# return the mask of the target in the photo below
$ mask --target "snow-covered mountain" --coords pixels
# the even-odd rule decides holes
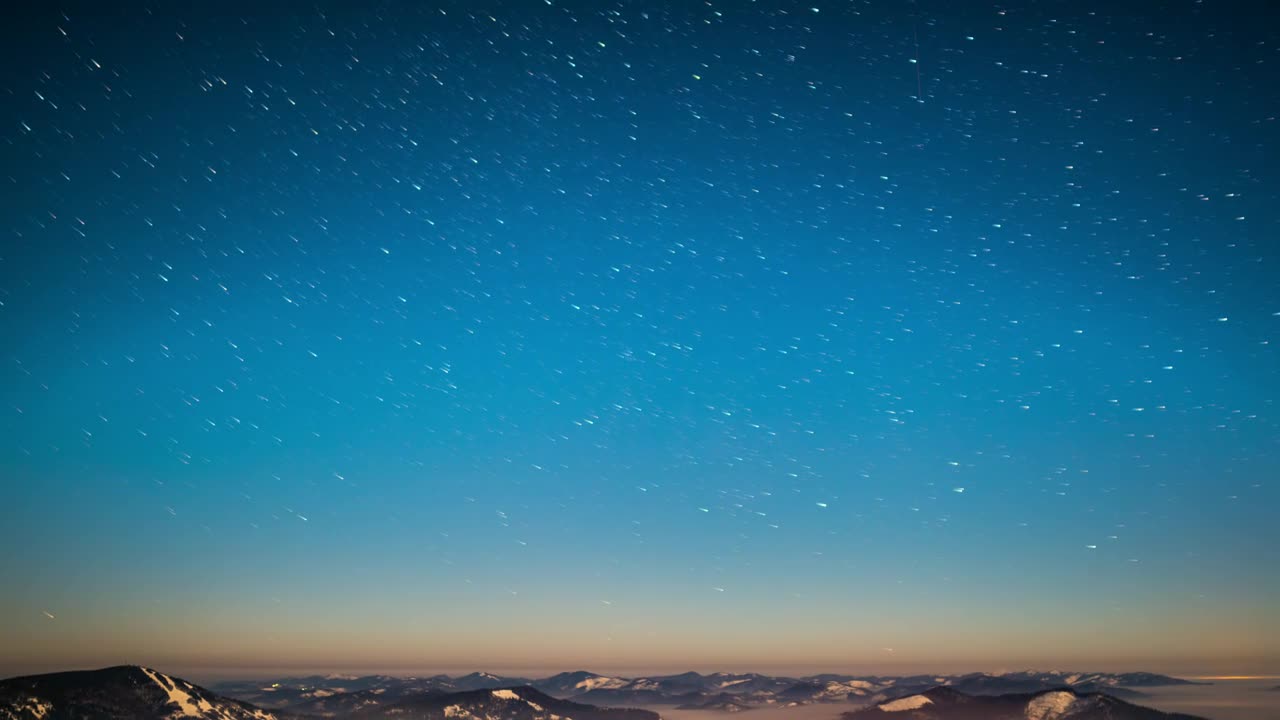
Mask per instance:
[[[756,674],[698,673],[628,678],[578,671],[562,673],[532,682],[478,672],[456,678],[441,675],[419,678],[326,675],[265,681],[220,683],[214,692],[145,667],[121,666],[98,670],[20,677],[0,681],[0,720],[293,720],[299,718],[422,718],[428,720],[660,720],[652,711],[615,709],[619,706],[651,705],[732,712],[773,705],[855,702],[866,706],[845,717],[852,720],[891,715],[901,719],[957,720],[1019,718],[1029,720],[1164,720],[1187,717],[1167,715],[1119,700],[1117,693],[1141,694],[1130,688],[1188,684],[1185,680],[1147,673],[1077,673],[1028,671],[999,674],[978,673],[952,676],[854,676],[827,674],[796,678]]]
[[[1131,688],[1182,685],[1205,684],[1159,674],[1144,672],[1114,673],[1090,673],[1055,671],[1040,671],[1028,670],[1005,673],[995,676],[1010,680],[1027,680],[1060,687],[1086,688],[1104,688],[1127,687]]]
[[[1146,693],[1114,683],[1100,684],[1095,681],[1096,675],[1087,676],[1079,675],[1081,679],[1072,684],[1071,675],[1062,678],[1052,674],[1036,674],[1018,673],[1000,674],[975,673],[957,676],[915,676],[899,678],[878,678],[876,697],[890,699],[923,692],[934,687],[944,686],[969,695],[996,695],[1020,693],[1033,693],[1056,688],[1070,688],[1079,692],[1095,692],[1104,691],[1113,696],[1131,699],[1144,697]]]
[[[851,678],[847,679],[803,680],[778,693],[777,698],[783,701],[809,703],[830,702],[842,702],[864,698],[893,685],[885,682]]]
[[[181,679],[172,677],[148,668],[136,666],[118,666],[99,670],[66,672],[12,678],[0,681],[0,717],[4,720],[173,720],[184,718],[199,720],[283,720],[287,717],[234,699],[223,697]]]
[[[737,694],[768,693],[776,694],[792,686],[798,681],[794,678],[783,676],[772,676],[755,673],[734,674],[728,673],[714,673],[710,675],[703,676],[712,686],[706,690],[718,690]]]
[[[580,701],[611,705],[675,705],[690,706],[711,703],[720,693],[734,695],[736,704],[756,705],[773,704],[779,701],[779,693],[799,682],[795,678],[771,676],[754,673],[737,674],[727,673],[700,674],[695,672],[687,672],[675,675],[649,676],[629,679],[609,678],[608,682],[600,681],[591,689],[572,696]]]
[[[316,692],[313,697],[288,706],[283,711],[302,716],[328,718],[343,718],[355,713],[373,708],[384,707],[404,700],[431,695],[450,694],[439,690],[419,691],[411,687],[398,687],[384,688],[381,687],[351,692],[335,693]]]
[[[602,708],[552,697],[529,686],[490,688],[453,692],[436,689],[414,692],[411,683],[394,684],[391,678],[372,676],[361,678],[331,676],[299,678],[297,685],[311,687],[310,697],[286,710],[260,708],[244,701],[225,697],[186,681],[149,668],[134,666],[120,666],[96,670],[18,677],[0,681],[0,720],[309,720],[322,717],[362,720],[393,718],[400,720],[660,720],[658,714],[645,710]],[[335,683],[370,686],[347,693],[315,689],[316,685]],[[465,682],[492,682],[494,677],[476,675]],[[433,679],[413,681],[431,686]]]
[[[384,719],[407,720],[661,720],[657,714],[647,710],[604,708],[554,698],[528,686],[479,690],[454,693],[434,693],[412,696],[390,704],[366,708],[343,716],[355,720],[380,720]]]
[[[453,679],[453,689],[461,691],[507,687],[531,684],[531,680],[527,678],[494,675],[486,672],[474,672]]]
[[[438,691],[443,692],[458,690],[454,680],[444,674],[422,678],[379,675],[358,676],[344,675],[314,675],[302,677],[292,677],[269,680],[219,682],[211,686],[215,692],[267,708],[282,708],[344,695],[363,692],[379,696],[400,697],[410,694]]]
[[[560,675],[532,683],[550,694],[598,704],[617,705],[639,705],[716,706],[720,694],[735,695],[734,705],[761,705],[860,702],[868,702],[922,692],[937,686],[948,686],[967,694],[988,695],[1035,692],[1056,688],[1069,687],[1081,692],[1104,691],[1117,697],[1138,698],[1144,694],[1132,688],[1185,684],[1189,681],[1150,673],[1099,673],[1023,671],[999,674],[977,673],[946,676],[860,676],[825,674],[796,678],[749,673],[743,674],[715,673],[707,675],[691,672],[676,675],[640,677],[628,679],[580,671]]]
[[[354,693],[363,693],[383,701],[429,692],[453,692],[531,684],[530,679],[500,676],[484,672],[474,672],[454,679],[444,674],[425,677],[398,677],[382,675],[317,675],[254,681],[230,681],[213,684],[213,689],[219,693],[267,708],[281,708],[297,706],[323,707],[341,703],[330,699]],[[565,696],[578,694],[583,691],[569,691]]]
[[[1167,713],[1133,704],[1102,693],[1081,693],[1068,689],[1049,690],[1036,693],[993,695],[968,695],[946,687],[937,687],[927,691],[877,703],[842,715],[843,720],[1025,720],[1205,720],[1194,716]]]
[[[421,678],[397,678],[385,676],[314,676],[247,683],[222,683],[213,687],[220,693],[266,707],[287,708],[294,712],[328,715],[367,705],[383,706],[415,694],[529,685],[551,696],[594,705],[621,707],[650,706],[703,707],[737,712],[741,707],[854,702],[868,704],[925,692],[941,685],[969,695],[994,695],[1037,692],[1065,687],[1080,692],[1102,692],[1129,700],[1144,697],[1136,687],[1185,684],[1189,681],[1150,673],[1103,673],[1022,671],[998,674],[978,673],[955,675],[873,676],[822,674],[797,678],[753,673],[686,673],[628,678],[578,670],[531,681],[478,672],[456,678],[440,675]]]
[[[589,671],[579,670],[580,671],[564,672],[531,683],[532,686],[551,695],[559,697],[569,697],[589,692],[598,689],[614,689],[624,686],[631,681],[623,678],[600,675]]]
[[[658,720],[658,716],[648,711],[635,711],[617,708],[605,708],[556,698],[527,685],[455,692],[429,691],[424,693],[378,688],[316,698],[290,706],[284,710],[294,716],[312,718],[358,718],[392,716],[399,717],[448,718],[452,720],[577,720]],[[532,712],[540,708],[549,712],[545,718]]]

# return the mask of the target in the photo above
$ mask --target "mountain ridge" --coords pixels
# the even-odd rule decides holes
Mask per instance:
[[[948,686],[965,693],[992,695],[1070,687],[1078,691],[1099,691],[1131,700],[1146,696],[1139,688],[1191,684],[1183,679],[1146,672],[1110,673],[1024,670],[1001,673],[969,673],[954,675],[857,675],[826,673],[796,677],[722,672],[706,674],[690,671],[675,674],[628,677],[601,674],[581,669],[534,679],[475,672],[455,677],[444,675],[402,678],[382,675],[358,676],[321,676],[253,682],[237,681],[213,685],[215,691],[265,707],[306,709],[358,702],[360,697],[328,698],[353,692],[368,691],[363,700],[384,702],[413,693],[434,691],[449,692],[490,687],[528,685],[557,698],[604,706],[670,706],[684,709],[723,704],[726,712],[748,707],[847,702],[869,702],[922,692],[936,686]],[[732,708],[726,701],[721,695],[732,696]]]
[[[948,687],[939,686],[920,693],[885,701],[841,714],[841,720],[878,720],[882,718],[898,720],[1207,720],[1201,717],[1177,713],[1169,713],[1133,704],[1104,693],[1079,693],[1067,687],[1036,692],[994,695],[969,695]]]
[[[262,709],[237,699],[222,696],[186,681],[143,666],[121,665],[99,669],[21,676],[0,680],[0,719],[11,720],[165,720],[178,717],[205,720],[284,720],[290,716]]]
[[[81,670],[14,677],[0,680],[0,720],[312,720],[325,717],[374,720],[386,717],[401,720],[661,720],[655,712],[637,709],[604,708],[555,698],[527,685],[455,691],[438,690],[390,692],[384,687],[368,687],[352,692],[313,696],[306,714],[291,708],[263,708],[239,699],[223,696],[187,681],[143,666],[122,665],[92,670]],[[344,698],[373,699],[373,702],[344,702],[331,709],[322,705]],[[309,680],[352,682],[361,678],[312,676]],[[502,680],[489,675],[483,682]]]
[[[480,672],[454,677],[443,675],[402,678],[386,675],[315,675],[271,681],[227,681],[209,689],[144,666],[123,665],[99,669],[23,676],[0,680],[0,720],[303,720],[323,718],[429,720],[662,720],[655,711],[617,706],[639,704],[731,713],[762,707],[845,702],[866,703],[843,720],[858,720],[893,711],[899,719],[969,720],[964,708],[983,708],[992,720],[1020,701],[1024,712],[1036,698],[1045,697],[1032,720],[1091,720],[1095,716],[1051,714],[1053,702],[1082,711],[1096,706],[1112,713],[1106,720],[1183,718],[1144,708],[1116,697],[1117,693],[1134,692],[1124,683],[1152,686],[1190,683],[1181,679],[1149,673],[1075,673],[1022,671],[999,674],[975,673],[951,676],[860,676],[824,674],[796,678],[749,673],[683,673],[633,678],[603,675],[584,670],[559,673],[541,679],[513,678]],[[1009,688],[1031,690],[1019,693],[1003,692]],[[936,715],[945,706],[949,715]]]

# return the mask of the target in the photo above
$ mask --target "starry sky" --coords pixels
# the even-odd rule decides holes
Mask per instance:
[[[135,661],[168,669],[668,669],[970,670],[1017,666],[1236,672],[1280,670],[1280,354],[1280,92],[1280,30],[1262,2],[886,2],[480,0],[439,3],[31,3],[11,13],[0,34],[0,669],[10,674]]]

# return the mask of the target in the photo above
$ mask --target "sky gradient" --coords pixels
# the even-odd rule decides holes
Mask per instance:
[[[1280,354],[1280,100],[1274,87],[1280,35],[1264,4],[1225,3],[539,2],[201,7],[138,4],[24,7],[0,31],[0,338],[0,674],[126,663],[230,675],[286,668],[436,670],[960,670],[1026,666],[1216,673],[1280,672]]]

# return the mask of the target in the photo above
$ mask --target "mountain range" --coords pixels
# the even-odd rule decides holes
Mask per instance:
[[[457,677],[438,675],[416,678],[402,678],[382,675],[360,676],[312,676],[261,681],[224,682],[212,686],[219,693],[261,706],[308,713],[358,700],[385,704],[413,694],[429,692],[454,692],[505,687],[528,686],[554,697],[595,705],[616,706],[671,706],[681,709],[718,709],[733,712],[755,707],[845,702],[873,702],[920,693],[940,685],[971,695],[993,695],[1070,688],[1078,692],[1103,692],[1116,697],[1134,699],[1144,697],[1140,688],[1192,683],[1181,679],[1149,673],[1099,673],[1023,671],[999,674],[976,673],[957,675],[871,676],[825,674],[796,677],[744,673],[680,674],[625,678],[578,670],[539,679],[498,676],[479,672]]]
[[[947,687],[936,687],[925,692],[882,702],[842,714],[843,720],[872,720],[892,718],[896,720],[1200,720],[1194,716],[1168,713],[1132,704],[1103,693],[1083,693],[1068,689],[1047,690],[1042,692],[993,695],[968,695]]]
[[[321,693],[291,709],[265,709],[241,700],[230,698],[152,669],[138,666],[117,666],[98,670],[65,672],[12,678],[0,681],[0,720],[281,720],[309,720],[323,718],[342,718],[352,720],[615,720],[661,720],[655,712],[638,709],[601,708],[556,698],[528,686],[448,692],[439,690],[412,692],[403,688],[389,693],[379,686],[330,695]]]
[[[900,720],[1001,720],[1014,717],[1027,720],[1184,720],[1190,716],[1168,715],[1120,700],[1114,693],[1140,687],[1188,683],[1179,679],[1145,673],[1126,674],[1035,672],[908,677],[823,675],[794,678],[755,674],[693,673],[625,679],[578,670],[536,680],[477,673],[458,677],[314,676],[265,681],[219,683],[211,690],[143,666],[119,666],[96,670],[17,677],[0,681],[0,720],[316,720],[323,718],[362,720],[662,720],[652,710],[620,708],[612,700],[706,711],[743,712],[757,707],[855,701],[863,707],[844,715],[844,720],[862,720],[890,713]],[[1010,692],[1006,689],[1043,685],[1034,690]],[[1105,686],[1106,694],[1091,689]]]

